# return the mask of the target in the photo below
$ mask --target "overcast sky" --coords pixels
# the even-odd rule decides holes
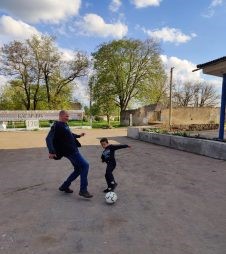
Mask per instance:
[[[71,52],[76,49],[84,51],[88,53],[94,52],[101,43],[125,37],[144,40],[150,37],[155,38],[159,41],[162,50],[161,56],[168,74],[171,67],[175,67],[174,72],[174,79],[180,79],[184,80],[199,79],[211,80],[220,91],[222,79],[200,74],[202,71],[192,72],[196,65],[216,59],[226,55],[226,0],[109,0],[0,0],[0,46],[14,39],[21,40],[25,39],[34,34],[48,34],[57,36],[57,44],[61,50],[65,53],[65,58],[70,58]],[[80,96],[84,96],[83,85],[80,81]],[[0,77],[1,84],[5,77]]]

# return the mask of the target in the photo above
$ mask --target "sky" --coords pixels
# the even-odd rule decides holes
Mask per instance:
[[[166,72],[170,74],[170,68],[174,66],[173,73],[173,79],[185,81],[188,80],[205,80],[214,84],[220,94],[222,79],[207,75],[203,75],[201,71],[192,72],[198,65],[221,57],[226,56],[226,0],[123,0],[7,0],[0,0],[0,46],[13,40],[24,40],[35,34],[47,34],[56,36],[57,45],[64,54],[65,59],[70,59],[73,50],[80,50],[89,54],[96,51],[98,46],[102,43],[111,41],[115,39],[128,38],[144,40],[151,38],[157,39],[161,47],[161,56]],[[76,92],[76,96],[83,100],[87,99],[86,91],[84,82],[78,81],[79,88]],[[0,76],[0,84],[5,83],[5,77]]]

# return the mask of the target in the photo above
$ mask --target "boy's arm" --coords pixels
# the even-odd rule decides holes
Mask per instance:
[[[102,162],[105,162],[105,159],[103,154],[102,153],[101,158]]]

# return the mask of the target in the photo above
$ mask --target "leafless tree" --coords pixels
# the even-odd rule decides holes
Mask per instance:
[[[219,101],[219,95],[213,85],[207,82],[196,82],[188,81],[188,82],[176,84],[174,93],[173,94],[174,105],[176,106],[187,107],[213,107],[217,105]]]
[[[216,92],[216,91],[213,86],[213,85],[206,83],[201,83],[200,86],[200,96],[199,107],[203,107],[207,106],[212,107],[217,105],[219,101],[220,96]]]

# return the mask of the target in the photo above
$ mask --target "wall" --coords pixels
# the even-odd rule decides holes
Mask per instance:
[[[145,106],[137,109],[131,110],[127,110],[120,116],[122,121],[123,125],[129,125],[130,123],[130,114],[132,114],[133,121],[133,125],[136,126],[148,125],[150,122],[159,121],[160,121],[160,116],[161,108],[162,106],[158,104],[153,104],[151,105]]]
[[[220,116],[220,108],[206,108],[208,107],[200,108],[192,108],[186,107],[188,108],[173,108],[172,113],[172,124],[178,125],[181,124],[214,124],[212,123],[218,124]],[[158,104],[150,105],[137,109],[125,111],[121,118],[124,125],[130,125],[130,114],[132,114],[133,122],[133,126],[143,126],[159,122],[164,123],[162,124],[167,125],[169,121],[169,110],[164,108]]]
[[[174,108],[172,111],[172,125],[177,124],[202,124],[219,123],[220,112],[220,108],[209,108],[206,107],[202,108]],[[164,124],[168,124],[169,118],[169,110],[164,108],[161,112],[161,122]]]
[[[158,145],[166,146],[172,148],[180,150],[194,153],[199,154],[213,158],[217,159],[226,160],[226,143],[224,142],[215,141],[206,139],[202,139],[189,137],[185,137],[173,135],[165,134],[154,133],[143,131],[142,132],[142,128],[130,127],[129,127],[127,131],[127,136],[131,138],[143,141],[152,143]]]

